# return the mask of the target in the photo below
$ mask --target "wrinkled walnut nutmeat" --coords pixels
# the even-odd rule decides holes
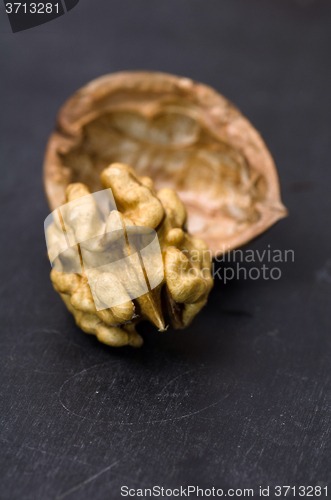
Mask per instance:
[[[129,166],[122,164],[112,164],[101,173],[101,180],[104,188],[111,188],[118,210],[113,210],[105,221],[101,223],[97,216],[98,208],[91,198],[86,196],[91,192],[83,183],[70,184],[66,190],[66,201],[71,210],[66,219],[66,233],[72,233],[80,241],[86,241],[90,263],[95,264],[100,253],[109,242],[105,236],[115,234],[114,230],[119,219],[123,227],[127,237],[134,228],[152,228],[156,230],[162,255],[161,263],[164,267],[163,278],[159,285],[133,300],[126,294],[125,283],[135,281],[135,272],[130,269],[118,280],[111,272],[89,271],[78,273],[61,272],[53,269],[51,275],[54,288],[61,296],[70,312],[74,315],[76,322],[85,332],[95,334],[100,341],[113,346],[131,345],[136,347],[141,345],[142,339],[135,329],[135,325],[142,320],[149,320],[160,330],[166,329],[164,313],[168,316],[170,321],[175,328],[183,328],[189,325],[192,320],[205,304],[213,283],[210,272],[211,262],[205,243],[186,232],[186,210],[181,201],[173,190],[166,187],[155,193],[152,180],[147,177],[138,178],[133,170]],[[104,303],[108,303],[111,298],[120,294],[124,297],[119,305],[98,310],[92,296],[90,279],[95,272],[95,292]],[[47,239],[52,242],[51,248],[56,248],[62,235],[60,218],[58,222],[54,221],[47,229]],[[97,224],[99,238],[88,239],[95,234]],[[68,266],[68,254],[66,254],[63,267]],[[82,202],[78,207],[74,202]]]

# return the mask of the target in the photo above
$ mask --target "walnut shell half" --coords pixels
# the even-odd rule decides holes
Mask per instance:
[[[44,165],[44,183],[50,207],[54,210],[65,202],[65,190],[69,183],[82,182],[93,192],[101,189],[100,172],[114,161],[131,165],[139,176],[148,176],[152,178],[156,190],[166,187],[174,188],[185,205],[188,213],[188,229],[195,236],[203,239],[214,254],[241,246],[264,231],[278,220],[286,216],[287,212],[281,201],[277,172],[272,158],[260,135],[249,122],[232,104],[210,87],[188,79],[162,73],[144,72],[122,72],[101,77],[91,82],[74,94],[64,105],[59,112],[56,131],[49,138]]]

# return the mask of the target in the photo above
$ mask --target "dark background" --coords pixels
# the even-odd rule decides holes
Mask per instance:
[[[330,169],[331,147],[331,6],[329,1],[259,0],[82,0],[71,12],[42,27],[12,35],[2,5],[0,12],[0,121],[1,216],[0,279],[1,356],[0,375],[0,496],[1,500],[119,500],[121,484],[135,488],[159,485],[170,488],[191,484],[203,487],[236,488],[283,485],[328,485],[331,493],[331,250]],[[262,134],[278,165],[284,203],[291,214],[249,247],[262,251],[267,248],[295,251],[295,262],[281,263],[282,277],[277,281],[234,280],[225,285],[218,279],[207,306],[187,330],[159,333],[146,323],[139,327],[146,343],[140,350],[108,348],[79,330],[51,285],[42,224],[49,212],[43,192],[41,172],[45,145],[60,105],[80,86],[103,73],[132,69],[153,69],[183,75],[211,85],[237,105]]]

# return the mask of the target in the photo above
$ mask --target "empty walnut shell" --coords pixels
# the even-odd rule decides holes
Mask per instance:
[[[203,239],[214,254],[243,245],[286,215],[286,209],[281,203],[279,185],[276,169],[272,158],[259,134],[250,123],[232,104],[210,87],[188,79],[162,73],[144,72],[124,72],[101,77],[89,83],[68,100],[59,113],[56,130],[51,136],[48,144],[44,167],[44,182],[49,203],[52,210],[65,203],[65,191],[68,184],[81,181],[93,192],[101,189],[100,172],[114,161],[131,165],[139,176],[148,176],[152,178],[156,190],[166,187],[174,188],[186,207],[188,214],[188,229],[195,236]]]

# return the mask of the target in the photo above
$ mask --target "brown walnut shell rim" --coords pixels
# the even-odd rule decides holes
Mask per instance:
[[[287,214],[286,209],[281,202],[278,176],[273,159],[260,135],[246,118],[226,99],[210,87],[186,78],[162,73],[146,72],[122,72],[99,77],[76,92],[64,105],[59,112],[56,129],[49,138],[44,165],[44,186],[51,211],[65,203],[65,189],[72,182],[84,182],[93,192],[102,189],[99,179],[100,173],[106,166],[115,161],[123,161],[131,165],[139,174],[152,177],[157,190],[167,186],[175,189],[184,203],[188,213],[189,229],[195,236],[204,240],[214,255],[221,249],[231,250],[249,242]],[[137,117],[150,123],[155,138],[159,139],[156,121],[160,116],[167,137],[179,137],[178,142],[164,143],[162,136],[159,143],[149,143],[147,139],[132,136],[133,124]],[[109,130],[110,138],[119,137],[118,150],[103,151],[103,135]],[[160,168],[152,158],[150,148],[164,156],[164,162]],[[128,161],[128,150],[134,146],[143,158],[136,154],[135,161]],[[197,219],[202,221],[201,227],[189,224]],[[176,116],[184,116],[188,123],[178,120]],[[182,155],[184,163],[178,163],[178,155]],[[198,124],[200,132],[196,132],[193,121]],[[177,173],[174,167],[176,160],[179,166]],[[231,200],[227,206],[223,199]]]

